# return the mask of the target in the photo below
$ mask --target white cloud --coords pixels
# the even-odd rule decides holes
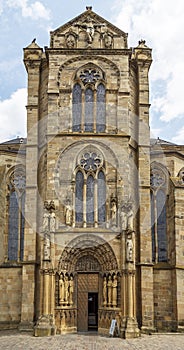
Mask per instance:
[[[7,1],[6,3],[8,7],[13,8],[20,8],[22,13],[22,16],[25,17],[29,17],[33,19],[33,20],[37,20],[41,18],[44,19],[49,20],[50,18],[50,12],[40,1],[32,2],[34,3],[29,3],[28,0],[5,0]]]
[[[10,98],[2,101],[0,101],[0,118],[1,122],[0,135],[0,142],[3,142],[8,140],[9,139],[17,137],[15,136],[25,137],[26,135],[26,108],[25,108],[27,101],[27,89],[25,88],[21,88],[23,89],[19,89],[10,96]]]
[[[183,145],[184,143],[184,126],[179,130],[177,131],[176,136],[175,135],[172,139],[172,143],[173,142],[177,144]]]
[[[184,114],[184,100],[183,96],[184,76],[184,42],[183,38],[184,34],[183,23],[184,4],[183,0],[177,0],[177,4],[174,4],[173,0],[164,1],[162,0],[144,0],[140,1],[134,0],[125,0],[118,3],[120,10],[116,23],[121,28],[129,33],[129,42],[130,46],[136,46],[140,38],[145,38],[147,42],[147,45],[153,48],[153,62],[150,73],[150,82],[155,83],[161,79],[166,81],[166,85],[165,90],[160,91],[160,96],[153,97],[153,101],[160,115],[160,120],[167,122]]]

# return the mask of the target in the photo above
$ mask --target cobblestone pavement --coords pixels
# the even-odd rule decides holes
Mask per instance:
[[[67,335],[57,335],[53,337],[41,337],[43,338],[34,337],[30,334],[26,333],[20,333],[13,331],[0,331],[0,349],[7,350],[48,350],[116,350],[146,350],[144,349],[153,350],[184,350],[184,335],[178,334],[158,335],[142,335],[139,339],[134,339],[126,340],[118,338],[111,338],[99,336],[94,334],[90,335],[79,334]]]

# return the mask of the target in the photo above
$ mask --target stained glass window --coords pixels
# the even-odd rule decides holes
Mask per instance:
[[[100,171],[98,175],[98,219],[99,223],[105,222],[106,216],[106,189],[105,176],[103,172],[104,171]]]
[[[24,248],[24,237],[25,221],[25,193],[23,193],[21,199],[21,219],[20,236],[20,260],[23,260]]]
[[[99,84],[97,88],[97,102],[96,119],[96,128],[97,132],[104,132],[105,130],[105,123],[106,125],[105,118],[105,88],[103,84]]]
[[[166,203],[167,199],[166,192],[166,177],[163,171],[160,169],[154,168],[156,169],[152,169],[151,180],[151,185],[152,189],[151,194],[151,221],[152,243],[152,260],[156,262],[165,262],[168,260],[167,253],[168,255],[167,248],[167,220]]]
[[[156,256],[155,247],[156,244],[155,239],[155,215],[154,200],[154,196],[152,190],[151,193],[151,225],[152,241],[152,261],[155,261]]]
[[[76,174],[75,197],[75,222],[84,226],[94,224],[95,228],[99,224],[106,222],[106,182],[105,175],[103,169],[103,158],[101,154],[96,150],[86,149],[78,161],[78,170]]]
[[[9,202],[9,214],[8,233],[8,259],[11,260],[17,260],[18,258],[18,245],[19,225],[19,208],[17,195],[15,191],[14,191],[10,193]]]
[[[156,197],[157,209],[157,229],[158,249],[158,261],[160,262],[167,261],[167,241],[166,222],[166,198],[165,193],[161,190],[160,189],[157,193]]]
[[[92,89],[91,88],[87,88],[85,92],[85,131],[93,131],[94,127],[93,129],[94,119],[93,115],[94,103],[94,94]]]
[[[10,190],[8,207],[9,206],[8,229],[8,260],[12,261],[15,260],[23,260],[24,248],[24,239],[25,217],[24,219],[25,211],[25,185],[26,181],[24,171],[21,169],[17,168],[14,173],[11,174],[10,179],[9,190]]]
[[[75,203],[75,208],[76,222],[78,222],[78,223],[83,221],[83,191],[84,181],[84,177],[81,171],[78,171],[76,175],[76,186]]]
[[[75,84],[73,88],[72,105],[72,110],[73,124],[72,122],[73,131],[81,131],[81,124],[82,106],[82,92],[81,87],[79,84]]]
[[[92,175],[89,175],[87,179],[87,183],[86,200],[86,211],[87,223],[93,223],[94,221],[94,179]]]

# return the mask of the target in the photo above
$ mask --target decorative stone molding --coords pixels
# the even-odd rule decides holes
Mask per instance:
[[[184,168],[182,168],[179,172],[178,176],[179,178],[179,183],[182,185],[184,185]]]
[[[55,206],[54,201],[49,201],[51,202],[45,201],[44,204],[44,208],[43,221],[42,230],[44,233],[49,232],[55,232],[56,222],[55,210]]]
[[[86,235],[84,234],[72,240],[64,250],[59,261],[58,269],[59,273],[62,271],[75,271],[76,264],[81,257],[87,254],[94,257],[98,261],[100,265],[100,269],[104,271],[113,271],[118,270],[118,266],[116,258],[114,252],[111,247],[106,241],[99,237],[95,235],[90,234]]]
[[[132,232],[134,230],[133,223],[134,215],[133,206],[131,202],[126,202],[128,203],[123,203],[122,207],[121,205],[120,219],[121,225],[121,229],[124,231],[128,231]]]
[[[70,31],[66,33],[65,36],[65,43],[68,48],[71,49],[75,48],[76,46],[77,37],[78,37],[76,33],[72,31]]]
[[[161,169],[156,168],[152,168],[151,171],[150,180],[150,184],[153,189],[155,189],[159,188],[163,186],[165,186],[166,182],[166,177],[164,173]]]

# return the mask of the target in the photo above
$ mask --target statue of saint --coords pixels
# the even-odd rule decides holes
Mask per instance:
[[[121,221],[121,226],[122,230],[126,230],[128,225],[127,211],[126,210],[125,206],[122,206],[120,215]]]
[[[103,282],[103,305],[106,306],[107,304],[107,282],[106,277],[104,277]]]
[[[127,220],[127,229],[131,231],[133,231],[133,215],[134,217],[133,210],[131,203],[128,207]]]
[[[49,211],[49,206],[48,201],[45,201],[44,203],[44,207],[43,222],[43,232],[48,232],[49,230],[49,213],[48,209]]]
[[[69,302],[69,282],[68,275],[65,275],[64,282],[64,294],[65,304],[68,304]]]
[[[126,257],[128,262],[133,262],[133,242],[132,235],[130,232],[127,237],[126,244]]]
[[[69,48],[74,48],[75,46],[75,39],[74,35],[70,33],[70,34],[67,35],[66,40],[66,46]]]
[[[51,211],[50,216],[50,232],[55,232],[56,224],[56,216],[54,211]]]
[[[50,260],[51,246],[50,240],[50,236],[48,232],[47,231],[44,235],[44,251],[43,256],[44,260]]]
[[[117,305],[117,276],[115,275],[113,276],[112,285],[112,304],[115,308]]]
[[[65,217],[65,221],[66,225],[70,225],[71,227],[72,221],[72,211],[70,203],[70,201],[68,200],[65,207],[65,213],[64,211]]]
[[[104,41],[105,47],[109,48],[112,47],[112,37],[109,33],[105,33],[104,36]]]
[[[70,277],[69,286],[69,303],[72,307],[73,303],[73,299],[74,285],[73,276]]]
[[[108,305],[109,307],[112,303],[112,280],[110,275],[109,275],[107,284],[108,296]]]
[[[60,305],[62,305],[64,301],[64,293],[65,289],[64,284],[64,280],[63,275],[60,276],[59,285],[59,301]]]

